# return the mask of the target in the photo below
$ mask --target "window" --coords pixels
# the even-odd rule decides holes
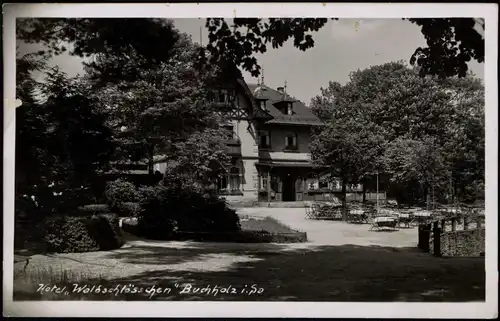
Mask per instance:
[[[260,100],[260,106],[262,110],[266,110],[266,101],[264,100]]]
[[[262,148],[270,148],[270,137],[269,132],[265,131],[261,131],[260,133],[259,131],[259,147]]]
[[[227,124],[222,126],[224,130],[225,130],[227,135],[227,139],[233,139],[234,135],[234,126],[231,124]]]
[[[292,103],[290,103],[287,107],[287,115],[293,115]]]
[[[223,177],[218,178],[217,183],[217,191],[222,193],[239,192],[240,190],[241,184],[241,180],[240,169],[237,167],[232,167],[227,175],[221,176]]]
[[[319,189],[328,189],[329,185],[327,180],[325,179],[321,179],[319,182]]]
[[[262,190],[266,190],[267,192],[268,186],[268,180],[267,176],[261,176],[261,188]],[[266,175],[265,173],[264,175]]]
[[[319,188],[319,184],[318,179],[314,178],[310,178],[307,180],[307,184],[308,190],[315,190]]]
[[[230,171],[229,180],[229,186],[231,191],[239,191],[240,189],[240,171],[238,167],[232,167]]]
[[[226,103],[228,98],[227,91],[225,90],[220,90],[219,95],[219,100],[218,102],[222,103]]]
[[[296,150],[297,148],[297,134],[295,133],[293,134],[287,135],[285,138],[285,150]]]
[[[236,94],[235,90],[234,89],[230,89],[222,88],[215,92],[217,93],[211,96],[213,97],[212,99],[217,101],[219,103],[230,103],[234,102]],[[217,95],[217,97],[215,97],[213,96]]]
[[[217,189],[219,192],[227,190],[228,184],[227,177],[225,176],[218,178],[217,183]]]

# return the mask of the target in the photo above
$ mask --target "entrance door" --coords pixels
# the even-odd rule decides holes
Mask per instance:
[[[285,201],[295,201],[295,185],[296,177],[290,173],[285,173],[283,176],[283,186],[282,184],[283,195],[282,200]]]

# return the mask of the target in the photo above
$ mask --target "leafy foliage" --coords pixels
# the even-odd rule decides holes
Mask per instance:
[[[217,177],[226,172],[226,168],[229,168],[230,162],[230,158],[227,154],[227,147],[225,144],[225,138],[224,133],[220,130],[208,129],[201,132],[193,133],[187,140],[179,142],[173,145],[172,152],[175,155],[166,170],[165,175],[165,181],[167,185],[190,186],[194,189],[198,183],[200,188],[210,185]]]
[[[449,77],[457,75],[461,77],[466,77],[468,68],[467,63],[473,59],[479,62],[484,62],[485,47],[484,42],[484,38],[477,30],[484,32],[484,21],[481,19],[465,18],[414,18],[408,20],[420,26],[422,33],[426,39],[428,47],[424,48],[418,47],[412,56],[410,62],[419,66],[421,75],[434,75],[442,77]]]
[[[21,57],[20,65],[25,69],[19,79],[17,96],[23,100],[23,107],[16,109],[16,126],[17,130],[16,147],[16,178],[17,198],[24,198],[33,202],[40,213],[48,213],[72,209],[89,201],[92,197],[91,184],[97,177],[98,170],[105,168],[113,149],[110,132],[104,124],[105,116],[101,113],[99,103],[89,97],[87,86],[75,78],[69,78],[56,68],[47,71],[47,75],[43,86],[30,79],[30,68],[34,68],[32,64],[21,62],[26,59]]]
[[[72,252],[84,252],[102,250],[109,250],[119,248],[124,242],[118,224],[118,217],[108,214],[89,217],[69,216],[54,218],[47,220],[45,228],[45,235],[44,239],[47,246],[46,248],[47,252],[71,253]]]
[[[218,18],[208,18],[206,25],[209,31],[209,43],[207,47],[214,61],[226,56],[254,76],[259,76],[260,68],[254,55],[256,53],[265,53],[267,49],[267,43],[271,43],[273,48],[280,48],[288,39],[293,38],[293,45],[300,50],[306,50],[314,46],[314,40],[311,34],[326,25],[329,19],[321,18],[317,19],[309,18],[271,18],[267,19],[253,18],[234,18],[232,31],[224,19]],[[484,32],[484,25],[481,21],[471,18],[427,18],[423,19],[407,19],[423,28],[421,30],[427,41],[428,48],[417,48],[411,58],[411,63],[421,67],[420,75],[438,75],[444,77],[450,77],[456,75],[464,77],[467,71],[467,64],[472,58],[480,62],[484,62],[484,37],[476,30],[478,25]]]
[[[178,39],[178,33],[173,32],[173,26],[170,20],[162,19],[124,18],[23,18],[17,20],[17,38],[29,43],[43,43],[48,49],[38,53],[43,56],[59,55],[65,52],[75,56],[88,57],[95,55],[102,56],[113,56],[122,63],[130,60],[132,55],[137,52],[143,59],[134,62],[143,69],[151,68],[169,59],[169,54]],[[113,68],[105,69],[105,74],[117,76],[126,76],[126,69],[122,69],[116,64]]]
[[[71,19],[51,18],[32,19],[28,18],[17,20],[17,37],[25,42],[45,44],[49,49],[39,54],[46,56],[66,52],[83,57],[98,56],[116,56],[116,63],[103,66],[102,73],[110,77],[135,79],[135,73],[130,73],[130,69],[120,68],[137,55],[143,58],[138,60],[134,58],[136,65],[144,69],[149,69],[166,62],[170,59],[172,49],[178,40],[179,34],[174,31],[171,21],[165,19],[111,18],[75,18]],[[260,67],[254,55],[258,53],[266,53],[269,42],[275,48],[282,47],[285,42],[292,38],[294,46],[300,50],[306,50],[314,46],[314,40],[312,35],[327,24],[328,18],[234,18],[231,28],[224,18],[208,18],[206,23],[209,33],[209,42],[207,48],[212,64],[229,60],[255,76],[259,75]],[[484,31],[484,23],[481,19],[467,18],[413,18],[406,20],[419,25],[429,47],[416,49],[410,61],[419,66],[421,75],[438,75],[442,77],[466,76],[468,62],[472,59],[484,62],[484,38],[478,31]]]
[[[213,195],[200,193],[191,189],[183,189],[176,187],[154,186],[156,187],[143,188],[142,193],[141,206],[143,210],[139,216],[137,228],[138,233],[147,237],[164,239],[173,237],[178,231],[197,232],[229,232],[238,231],[240,227],[238,217],[234,210],[228,208],[224,201]]]
[[[205,139],[197,142],[212,142],[220,120],[214,108],[207,100],[208,86],[217,75],[217,71],[209,66],[196,66],[193,62],[199,53],[197,48],[186,35],[180,34],[172,50],[172,57],[166,62],[148,70],[136,65],[135,58],[121,65],[119,58],[110,55],[88,65],[86,69],[96,91],[96,95],[108,108],[111,120],[110,127],[114,128],[116,142],[120,148],[115,156],[119,159],[141,160],[148,159],[150,175],[153,171],[154,155],[165,155],[167,159],[175,159],[180,147],[200,138],[201,133],[205,133]],[[108,69],[108,65],[119,65],[123,69],[134,70],[135,79],[123,79],[109,78],[100,71]],[[210,144],[215,156],[224,150],[222,144]],[[133,56],[141,59],[138,52]]]
[[[133,202],[137,201],[138,197],[138,192],[134,184],[130,182],[126,181],[122,179],[118,179],[108,183],[104,194],[107,202],[109,205],[111,210],[115,211],[124,203],[129,202]]]
[[[465,201],[484,198],[484,88],[481,82],[469,75],[462,78],[455,77],[442,80],[435,77],[419,77],[419,69],[410,69],[401,62],[392,62],[351,73],[350,80],[345,86],[332,83],[312,100],[311,107],[316,114],[327,120],[327,127],[313,138],[311,146],[312,157],[320,163],[332,166],[335,175],[350,183],[354,183],[367,177],[374,172],[385,172],[391,175],[392,190],[405,189],[413,192],[411,197],[422,198],[432,192],[438,199],[450,201],[456,198]]]
[[[206,26],[209,32],[209,42],[207,49],[211,56],[212,62],[216,63],[225,60],[233,61],[236,65],[241,66],[254,76],[258,76],[260,72],[260,67],[257,63],[254,53],[265,53],[267,50],[267,44],[271,43],[273,48],[280,48],[288,39],[293,38],[294,46],[304,51],[314,46],[314,41],[310,33],[317,31],[327,23],[328,19],[322,18],[272,18],[268,19],[248,18],[237,18],[233,19],[233,31],[228,25],[226,21],[222,18],[207,18]]]

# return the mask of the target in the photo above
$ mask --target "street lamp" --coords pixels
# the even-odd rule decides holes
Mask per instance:
[[[376,199],[377,203],[376,208],[377,206],[377,213],[379,210],[379,173],[377,170],[376,175]]]

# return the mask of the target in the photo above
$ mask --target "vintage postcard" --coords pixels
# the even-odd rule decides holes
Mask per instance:
[[[498,6],[494,4],[432,4],[228,3],[138,4],[4,4],[4,67],[4,316],[252,317],[427,318],[493,318],[498,316],[497,233],[498,94],[497,72]]]

